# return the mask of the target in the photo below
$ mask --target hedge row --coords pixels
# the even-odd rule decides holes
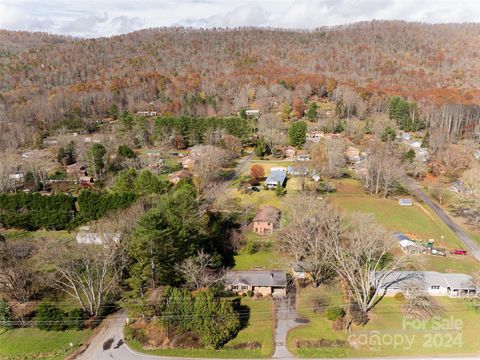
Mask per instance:
[[[82,223],[100,218],[110,211],[125,208],[132,204],[136,200],[136,195],[132,193],[116,193],[96,192],[88,190],[84,190],[80,194],[78,198],[63,194],[54,194],[50,196],[45,196],[35,193],[0,194],[0,225],[7,228],[19,228],[29,230],[37,230],[42,228],[50,230],[60,230],[72,228]]]

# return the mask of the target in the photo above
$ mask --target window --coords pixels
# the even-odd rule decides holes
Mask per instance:
[[[431,288],[432,289],[436,290],[441,288],[440,287],[439,285],[432,285]]]
[[[238,286],[237,285],[233,285],[232,288],[232,290],[238,290]]]
[[[248,290],[248,286],[246,285],[241,285],[241,290]]]

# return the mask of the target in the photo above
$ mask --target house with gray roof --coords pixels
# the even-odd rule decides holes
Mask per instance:
[[[267,296],[286,296],[287,286],[287,275],[285,271],[273,270],[250,270],[248,271],[231,271],[227,273],[225,283],[226,289],[239,294],[244,294],[251,290],[255,295]]]
[[[433,271],[397,271],[387,275],[380,286],[381,293],[383,293],[387,296],[392,296],[398,293],[406,293],[412,289],[421,290],[432,296],[447,296],[452,298],[463,297],[474,297],[479,289],[476,289],[472,282],[472,276],[460,273],[441,273]]]
[[[265,185],[270,189],[275,189],[278,185],[279,184],[284,187],[286,180],[287,169],[283,167],[272,167],[270,171],[270,174],[265,181]]]

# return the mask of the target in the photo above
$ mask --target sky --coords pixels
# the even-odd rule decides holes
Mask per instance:
[[[305,29],[311,29],[323,26],[336,25],[375,19],[393,19],[434,23],[457,22],[480,22],[480,0],[247,0],[16,0],[0,0],[0,29],[38,31],[89,38],[121,34],[145,28],[172,26],[182,26],[199,28],[226,27],[230,28],[246,26]]]

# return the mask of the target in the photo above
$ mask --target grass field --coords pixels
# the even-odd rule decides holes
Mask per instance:
[[[14,240],[17,239],[35,240],[45,238],[67,239],[68,240],[74,239],[75,235],[75,232],[70,232],[63,230],[59,231],[49,230],[42,230],[32,231],[12,229],[2,229],[2,234],[8,239]]]
[[[371,311],[369,323],[364,327],[354,327],[351,340],[356,341],[356,347],[349,346],[339,347],[309,348],[297,349],[294,342],[298,339],[316,341],[320,339],[348,341],[348,334],[345,330],[337,331],[332,330],[332,324],[324,315],[313,310],[315,304],[320,298],[323,305],[334,304],[341,304],[341,298],[337,292],[320,289],[306,288],[299,293],[297,300],[298,315],[310,319],[310,324],[293,329],[289,334],[287,341],[289,350],[300,357],[365,357],[369,356],[382,357],[388,356],[445,355],[480,354],[480,343],[476,340],[480,327],[480,311],[474,309],[467,300],[439,297],[434,299],[440,307],[439,318],[435,323],[429,320],[422,323],[405,320],[402,313],[403,301],[391,297],[385,298]],[[381,341],[378,346],[375,340]],[[392,339],[396,339],[396,346]],[[440,328],[439,324],[445,325]]]
[[[143,350],[141,345],[137,341],[129,342],[129,346],[138,351],[154,355],[165,356],[212,358],[264,358],[269,357],[273,354],[274,346],[273,334],[274,328],[273,303],[271,299],[267,298],[254,300],[246,297],[242,299],[242,304],[250,307],[250,315],[248,325],[238,333],[235,339],[228,342],[223,349],[218,350],[204,349],[167,349]],[[229,348],[240,344],[251,343],[255,342],[260,343],[262,348],[254,349],[239,349]]]
[[[378,222],[391,231],[399,231],[414,235],[422,240],[434,239],[436,247],[442,247],[448,250],[454,248],[463,248],[463,245],[454,233],[427,207],[415,200],[413,207],[399,207],[397,199],[386,199],[368,196],[363,191],[359,181],[351,179],[336,181],[337,192],[329,196],[337,206],[349,213],[360,212],[373,214]],[[412,257],[414,261],[421,269],[450,272],[465,272],[469,273],[480,270],[480,264],[472,256],[460,257],[448,256],[444,258],[426,255]]]
[[[5,360],[29,359],[58,360],[65,358],[65,356],[73,351],[86,341],[91,335],[91,331],[75,331],[71,330],[63,332],[49,332],[40,330],[33,328],[24,328],[20,329],[16,329],[5,332],[0,331],[0,359]]]

